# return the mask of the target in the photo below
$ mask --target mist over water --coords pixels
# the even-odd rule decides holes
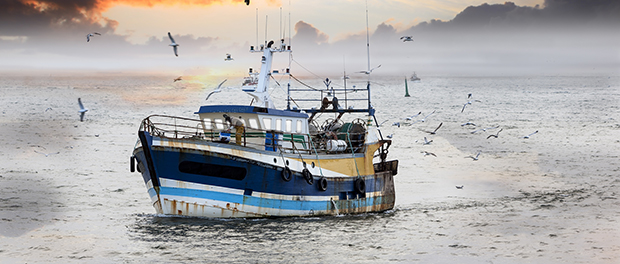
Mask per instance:
[[[313,218],[254,219],[210,219],[155,216],[141,175],[129,172],[129,160],[140,121],[149,114],[166,114],[192,117],[208,93],[224,78],[229,78],[228,86],[208,100],[210,104],[247,104],[252,99],[235,88],[241,79],[211,76],[204,81],[194,80],[173,83],[174,76],[3,77],[0,83],[0,149],[0,257],[3,263],[120,263],[180,262],[185,263],[325,263],[344,262],[367,263],[387,262],[460,263],[617,263],[620,259],[618,240],[619,201],[618,156],[620,127],[618,102],[620,98],[620,77],[616,75],[512,76],[507,77],[433,76],[417,73],[422,82],[408,82],[410,97],[404,97],[404,77],[377,77],[372,79],[372,102],[379,122],[387,121],[381,129],[382,133],[395,135],[388,157],[399,160],[399,172],[395,179],[397,200],[395,210],[374,214]],[[425,121],[409,126],[403,119],[421,111],[423,116],[437,111]],[[78,96],[89,110],[84,122],[79,122],[77,100]],[[470,133],[477,129],[498,126],[503,129],[498,138],[486,138],[499,129]],[[277,101],[286,98],[285,89],[274,87],[272,95]],[[365,78],[354,77],[347,86],[365,87]],[[322,78],[302,80],[315,88],[323,88]],[[460,112],[470,92],[476,101]],[[434,136],[423,131],[435,129],[441,121],[442,126]],[[466,157],[481,152],[478,162]],[[437,157],[425,156],[420,151],[433,152]],[[390,125],[398,120],[403,123],[400,128]],[[424,137],[434,141],[428,145],[422,144]],[[467,122],[475,123],[477,127],[461,126]],[[539,131],[528,140],[521,137]]]

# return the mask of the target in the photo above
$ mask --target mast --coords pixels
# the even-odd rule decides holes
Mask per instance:
[[[368,94],[367,92],[368,98],[368,107],[369,115],[375,116],[374,115],[374,111],[371,111],[372,105],[371,107],[371,102],[370,83],[370,70],[371,70],[370,66],[370,62],[369,43],[369,31],[368,12],[368,7],[367,3],[368,1],[366,0],[366,21],[367,41],[367,51],[368,73],[369,71],[367,85]]]

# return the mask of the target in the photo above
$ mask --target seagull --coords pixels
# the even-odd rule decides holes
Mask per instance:
[[[459,185],[455,186],[457,190],[458,189],[463,189],[464,186],[463,185],[457,186]]]
[[[473,156],[468,156],[464,158],[471,158],[474,160],[472,161],[477,161],[479,156],[481,152],[479,151],[475,157]]]
[[[472,95],[472,93],[469,93],[468,95],[468,99],[470,99]]]
[[[492,138],[490,137],[498,138],[499,133],[503,130],[503,128],[499,130],[496,134],[492,134],[487,137],[487,139]]]
[[[480,129],[472,131],[471,134],[474,134],[480,131],[485,131],[486,133],[486,130],[499,128],[499,126],[495,126],[497,127],[492,127]]]
[[[538,131],[537,129],[536,131],[528,135],[523,137],[524,139],[528,139],[533,135],[539,132]]]
[[[409,117],[406,117],[405,119],[406,121],[410,121],[414,118],[420,115],[422,112],[420,112],[416,114]]]
[[[173,82],[181,81],[182,80],[182,76],[178,76],[180,77],[175,78]]]
[[[168,45],[171,46],[172,46],[174,51],[176,57],[177,56],[178,58],[177,47],[180,45],[178,44],[177,44],[171,35],[169,31],[168,34],[168,35],[172,43]]]
[[[435,132],[442,126],[443,122],[441,122],[439,126],[433,131],[424,131],[428,133],[429,133],[433,135],[437,133]]]
[[[34,152],[45,155],[47,157],[51,155],[58,154],[61,152],[49,153],[49,154],[41,152],[34,150]]]
[[[217,87],[216,89],[209,93],[205,100],[208,100],[209,98],[212,94],[221,92],[221,87],[223,83],[227,81],[227,79],[226,79],[220,83]]]
[[[80,121],[83,122],[84,117],[85,113],[89,110],[88,109],[84,107],[81,101],[81,98],[78,98],[78,101],[80,109],[78,112],[80,113]]]
[[[413,41],[412,36],[402,36],[400,39],[404,42],[411,41]]]
[[[463,126],[469,125],[476,126],[474,123],[471,122],[467,122],[463,124],[460,125]]]
[[[393,139],[393,133],[386,136],[386,137],[391,139],[392,137]]]
[[[47,112],[49,110],[54,110],[50,107],[49,107],[44,111]]]
[[[422,154],[423,152],[425,157],[426,156],[430,155],[436,157],[437,157],[436,154],[429,152],[425,151],[421,151]]]
[[[369,75],[373,70],[378,68],[382,66],[380,65],[378,65],[378,66],[367,71],[360,71],[357,73],[363,73]]]
[[[395,122],[391,125],[394,126],[396,126],[400,128],[400,122]]]
[[[468,101],[468,102],[464,104],[462,109],[461,112],[462,113],[467,105],[471,105],[472,103],[472,101]],[[479,100],[474,100],[474,102],[482,102]],[[471,97],[471,94],[470,95]]]
[[[414,122],[410,125],[412,125],[418,122],[425,122],[426,118],[427,118],[433,114],[435,113],[435,109],[433,112],[421,119],[416,121],[417,122]]]
[[[226,56],[225,61],[230,61],[235,60],[230,56],[232,55],[227,53]]]
[[[378,127],[380,128],[382,126],[384,126],[382,125],[390,120],[386,120],[384,121],[377,126]]]
[[[430,141],[426,139],[428,138],[424,137],[424,143],[422,144],[427,145],[428,145],[432,142],[434,141],[432,140],[430,140]]]
[[[94,33],[90,33],[86,35],[87,39],[87,43],[88,42],[90,41],[90,37],[93,37],[95,35],[101,35],[101,34],[97,32],[92,32]]]

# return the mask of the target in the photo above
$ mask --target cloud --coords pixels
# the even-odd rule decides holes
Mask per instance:
[[[303,21],[299,21],[294,25],[295,34],[292,40],[296,43],[300,43],[303,45],[311,44],[318,45],[323,44],[328,42],[329,36],[316,28],[312,25]]]

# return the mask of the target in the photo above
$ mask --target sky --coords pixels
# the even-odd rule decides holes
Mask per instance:
[[[517,0],[510,2],[501,1],[455,0],[370,0],[366,1],[334,0],[296,1],[252,0],[248,6],[240,0],[0,0],[0,74],[18,74],[60,72],[95,72],[128,73],[138,72],[180,74],[245,74],[250,67],[259,68],[260,55],[249,53],[249,46],[284,38],[293,48],[292,62],[287,55],[279,56],[273,67],[280,68],[290,67],[297,75],[335,75],[367,69],[369,58],[372,66],[383,65],[376,75],[439,74],[509,75],[520,74],[620,74],[620,0]],[[179,45],[179,57],[174,56],[167,35],[169,31]],[[370,55],[368,59],[366,40],[366,5],[367,3]],[[96,32],[103,34],[86,43],[86,34]],[[401,42],[400,36],[413,36],[414,42]],[[233,56],[234,61],[224,61],[227,52]]]

